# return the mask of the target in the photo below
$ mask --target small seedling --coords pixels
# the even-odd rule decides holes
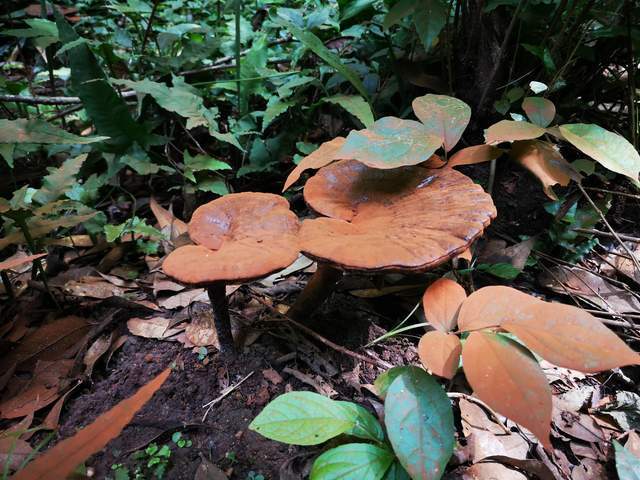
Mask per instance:
[[[246,480],[265,480],[265,478],[262,474],[254,472],[255,471],[249,471],[246,478],[248,479]]]
[[[200,347],[198,350],[198,360],[201,361],[201,362],[205,360],[208,354],[208,351],[206,347]]]

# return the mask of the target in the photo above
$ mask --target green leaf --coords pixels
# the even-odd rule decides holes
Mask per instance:
[[[187,150],[185,150],[183,156],[185,168],[184,169],[184,175],[193,182],[196,183],[194,172],[203,171],[209,171],[232,170],[231,166],[225,162],[213,158],[207,155],[199,154],[195,156],[191,156]]]
[[[423,0],[414,13],[413,19],[418,35],[426,51],[430,50],[446,23],[447,17],[447,8],[441,0]]]
[[[412,103],[413,110],[420,121],[426,126],[430,133],[441,138],[445,149],[448,152],[457,144],[468,124],[471,116],[471,109],[466,103],[453,97],[442,95],[427,94],[427,95],[414,99]]]
[[[212,178],[199,181],[196,187],[198,190],[210,192],[222,196],[228,194],[229,192],[228,188],[224,180],[220,178]]]
[[[59,41],[58,29],[55,23],[49,20],[38,18],[34,19],[28,19],[24,22],[30,27],[23,29],[8,29],[2,31],[2,35],[14,36],[20,38],[33,38],[36,45],[41,48],[45,48]]]
[[[15,144],[11,143],[0,143],[0,156],[2,156],[5,161],[10,168],[14,168],[14,158]]]
[[[310,475],[310,480],[378,480],[382,478],[394,459],[393,454],[387,450],[371,444],[352,443],[343,445],[326,451],[315,460]]]
[[[522,107],[530,120],[535,124],[543,128],[548,126],[554,119],[556,111],[555,105],[550,100],[540,97],[527,97],[523,100]]]
[[[106,140],[110,137],[95,136],[89,137],[81,137],[70,133],[44,120],[38,119],[27,120],[22,118],[14,120],[0,119],[0,144],[30,143],[41,144],[88,144]]]
[[[402,466],[397,459],[391,464],[391,467],[387,471],[384,477],[384,480],[411,480],[411,479],[406,471]]]
[[[618,441],[614,440],[613,443],[615,451],[616,469],[618,474],[619,480],[640,480],[640,459],[633,454],[626,448],[621,445]]]
[[[640,169],[640,156],[630,143],[623,137],[594,124],[569,124],[560,126],[560,131],[565,139],[581,151],[598,162],[606,168],[614,172],[622,174],[637,182]]]
[[[250,424],[249,428],[268,438],[290,444],[299,445],[315,445],[337,436],[353,428],[355,424],[355,419],[351,413],[337,402],[313,392],[291,392],[279,396],[267,405],[263,410]]]
[[[369,129],[350,132],[345,143],[339,152],[338,158],[357,160],[373,168],[388,169],[417,164],[427,160],[440,146],[442,142],[440,138],[430,133],[429,129],[419,122],[411,120],[404,120],[393,117],[385,117],[374,122],[373,126]]]
[[[404,373],[407,373],[414,369],[422,371],[420,368],[413,366],[401,366],[397,367],[393,367],[388,370],[377,377],[374,383],[377,392],[379,397],[384,400],[387,394],[388,389],[392,382],[400,375]]]
[[[476,270],[489,273],[499,278],[510,280],[515,279],[519,274],[521,270],[508,263],[498,263],[494,264],[481,264],[477,265]]]
[[[164,234],[152,226],[146,224],[146,220],[140,218],[136,216],[121,224],[117,225],[105,225],[104,230],[107,242],[113,242],[118,239],[127,234],[140,235],[145,237],[160,238],[165,238]]]
[[[149,134],[144,126],[134,121],[124,100],[120,97],[109,83],[96,58],[86,43],[81,43],[69,49],[67,55],[71,71],[71,84],[76,94],[80,97],[87,113],[94,123],[98,133],[110,137],[109,143],[117,150],[124,149],[136,141],[142,145],[146,143]],[[56,9],[55,11],[56,21],[61,41],[65,44],[75,42],[80,38],[71,26]]]
[[[400,22],[403,18],[412,14],[416,9],[418,3],[414,0],[399,0],[389,11],[385,17],[383,23],[383,27],[388,30],[392,26]]]
[[[346,78],[367,101],[369,100],[367,92],[358,74],[349,67],[343,64],[339,56],[331,52],[316,35],[309,31],[305,31],[291,23],[284,20],[279,20],[292,34],[295,37],[314,53]]]
[[[389,439],[400,462],[414,480],[435,480],[440,479],[453,452],[455,440],[452,409],[451,404],[445,392],[435,379],[420,369],[413,369],[399,375],[390,385],[385,400],[385,422]]]
[[[375,0],[348,0],[345,2],[339,2],[340,8],[340,21],[345,22],[350,19],[356,16],[362,12],[368,9],[373,7]]]
[[[374,117],[369,104],[360,96],[350,95],[335,95],[335,96],[324,98],[322,102],[327,102],[339,105],[348,112],[354,116],[367,128],[373,127],[374,121]]]
[[[43,186],[35,194],[33,198],[40,204],[45,204],[57,200],[66,192],[71,189],[77,182],[76,177],[87,157],[87,153],[76,157],[69,158],[58,168],[48,168],[49,174],[43,178]]]
[[[291,107],[296,105],[296,101],[282,101],[278,99],[274,102],[270,102],[266,109],[264,113],[262,127],[262,132],[279,116],[287,111]]]
[[[338,403],[348,410],[355,420],[355,424],[352,428],[345,432],[345,434],[368,440],[380,442],[384,441],[385,435],[381,425],[371,412],[359,405],[351,402],[339,401]]]
[[[160,170],[160,166],[152,162],[147,153],[136,144],[123,155],[120,157],[120,161],[131,168],[140,175],[149,175],[158,173]]]

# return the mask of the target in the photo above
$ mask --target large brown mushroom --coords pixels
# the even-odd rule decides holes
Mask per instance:
[[[403,167],[390,170],[373,169],[355,160],[342,160],[323,168],[305,184],[304,197],[309,206],[324,217],[304,221],[300,230],[300,248],[304,254],[318,261],[318,270],[289,311],[291,318],[300,320],[327,297],[343,271],[374,272],[422,272],[436,267],[465,250],[479,236],[497,214],[490,196],[465,175],[450,168],[430,169],[419,166]]]
[[[298,237],[299,220],[290,209],[287,200],[280,196],[266,193],[246,192],[226,195],[196,209],[188,226],[189,237],[197,244],[179,247],[167,256],[163,264],[165,274],[183,283],[207,288],[213,311],[214,323],[221,351],[226,352],[234,350],[225,286],[229,283],[240,283],[261,278],[289,266],[299,255]]]

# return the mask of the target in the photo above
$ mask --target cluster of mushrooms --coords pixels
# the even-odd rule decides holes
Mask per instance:
[[[169,254],[163,264],[164,273],[183,283],[207,288],[213,311],[214,324],[222,354],[234,351],[225,286],[263,278],[290,265],[301,253],[317,261],[317,270],[289,310],[289,317],[303,322],[328,296],[344,272],[374,273],[381,272],[422,272],[436,267],[462,252],[481,234],[497,213],[491,197],[468,177],[450,168],[428,168],[429,163],[389,169],[372,168],[356,160],[334,160],[331,141],[307,162],[304,168],[321,168],[304,186],[304,200],[318,216],[301,222],[290,209],[287,199],[275,194],[250,192],[226,195],[198,208],[189,223],[189,235],[194,244],[180,247]],[[285,185],[285,190],[299,178],[302,168],[294,170]],[[323,159],[323,152],[330,156]]]

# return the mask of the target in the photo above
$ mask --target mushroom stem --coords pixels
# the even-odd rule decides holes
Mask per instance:
[[[226,286],[225,282],[217,282],[208,286],[207,291],[211,303],[213,314],[213,322],[217,335],[220,351],[223,354],[235,352],[235,348],[232,333],[228,306],[228,302],[226,294]]]
[[[307,320],[311,313],[323,303],[332,292],[336,284],[342,276],[342,272],[329,264],[319,262],[316,271],[289,310],[287,314],[292,319],[302,323],[308,323]]]

